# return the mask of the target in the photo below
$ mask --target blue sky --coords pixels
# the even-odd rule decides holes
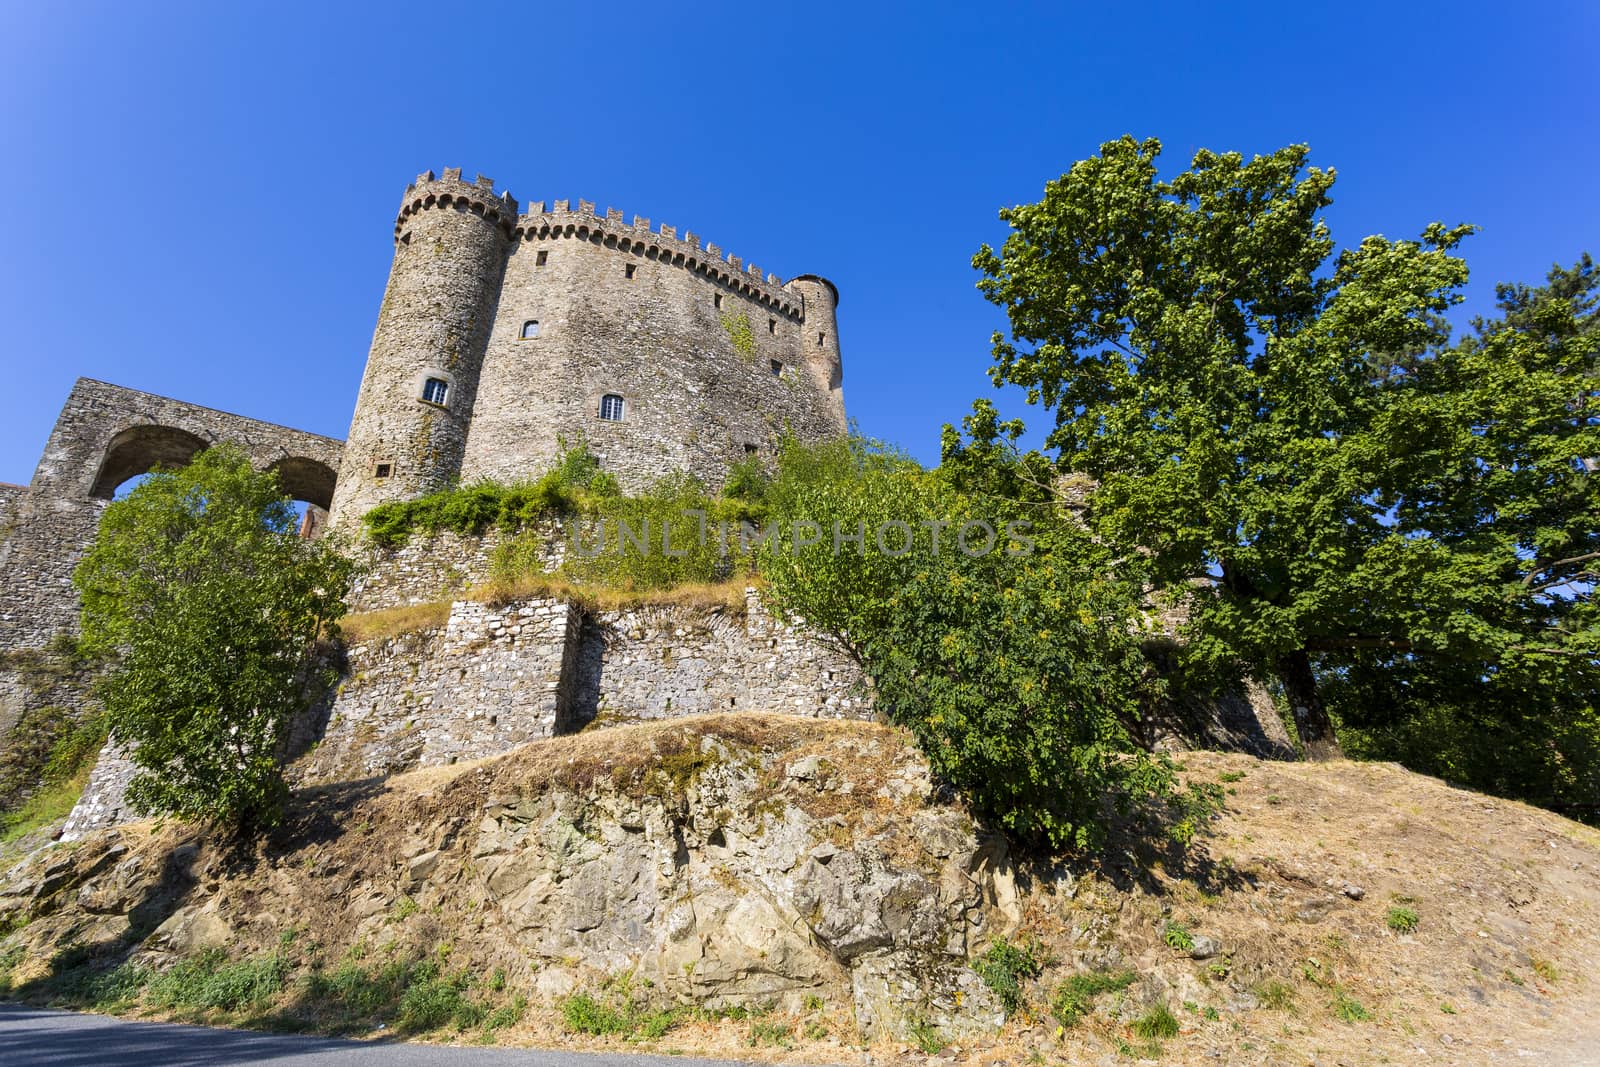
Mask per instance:
[[[0,133],[13,179],[0,204],[0,353],[7,385],[0,403],[0,481],[26,482],[74,377],[90,376],[340,437],[346,431],[391,256],[391,222],[406,182],[421,170],[457,166],[491,175],[522,200],[584,198],[692,230],[776,274],[821,273],[838,283],[847,408],[864,429],[935,461],[939,428],[987,394],[988,336],[1003,320],[976,292],[969,258],[980,242],[1004,239],[998,207],[1037,199],[1045,182],[1122,133],[1161,138],[1175,167],[1200,147],[1256,153],[1300,141],[1341,174],[1329,218],[1339,241],[1414,235],[1434,219],[1482,226],[1465,250],[1475,276],[1464,315],[1487,308],[1495,280],[1538,280],[1551,263],[1600,249],[1600,118],[1592,79],[1600,6],[1592,3],[1255,3],[598,5],[37,3],[7,0],[0,42]]]

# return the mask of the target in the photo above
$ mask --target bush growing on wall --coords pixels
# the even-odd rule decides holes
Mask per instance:
[[[379,545],[395,547],[417,533],[434,534],[446,530],[465,535],[481,535],[492,526],[514,531],[546,516],[576,512],[593,502],[618,495],[615,478],[601,470],[597,459],[582,440],[570,447],[563,440],[553,469],[534,482],[506,484],[489,480],[452,488],[409,500],[388,502],[369,511],[362,519],[371,538]]]
[[[936,772],[1017,839],[1052,848],[1091,848],[1103,840],[1113,811],[1160,813],[1180,840],[1193,834],[1200,806],[1180,790],[1171,763],[1142,749],[1138,741],[1150,681],[1139,643],[1138,585],[1054,503],[1031,490],[1021,498],[986,491],[1007,479],[974,479],[969,468],[960,488],[947,471],[924,471],[913,462],[870,442],[855,439],[809,447],[789,444],[768,498],[773,518],[816,523],[828,536],[798,551],[791,540],[763,546],[759,561],[776,609],[800,617],[857,660],[876,678],[879,706],[914,735]],[[961,544],[961,532],[981,530],[981,522],[997,531],[991,550],[979,553],[981,532]],[[834,538],[833,530],[865,533],[865,546]],[[875,542],[880,528],[895,531],[889,552]],[[896,555],[906,540],[899,523],[914,533],[910,550]],[[1004,454],[990,462],[1022,462]]]

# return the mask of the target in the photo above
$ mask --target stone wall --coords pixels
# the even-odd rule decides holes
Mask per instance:
[[[723,711],[767,711],[828,718],[870,718],[873,710],[858,667],[849,659],[770,616],[753,590],[747,591],[745,613],[678,607],[649,607],[597,613],[585,619],[579,678],[582,708],[592,708],[596,722],[635,721]]]
[[[414,536],[398,547],[388,548],[369,544],[365,568],[353,587],[349,600],[351,612],[357,613],[449,599],[489,579],[494,552],[506,537],[498,528],[491,528],[482,535],[463,535],[450,531]],[[562,523],[552,518],[530,527],[528,533],[544,542],[540,557],[545,572],[554,572],[564,559],[566,548]]]
[[[587,614],[573,604],[553,598],[530,598],[499,606],[457,600],[445,625],[352,645],[347,651],[343,679],[332,699],[295,726],[294,751],[311,750],[293,766],[293,775],[302,784],[367,778],[502,753],[535,739],[623,722],[715,712],[775,712],[823,718],[873,718],[871,695],[858,668],[846,658],[769,615],[750,589],[744,612],[670,605]],[[131,764],[109,744],[67,825],[72,836],[129,818],[122,797],[132,773]]]
[[[765,456],[785,429],[812,440],[845,430],[838,366],[837,329],[826,283],[804,282],[784,287],[719,255],[652,230],[644,219],[627,226],[618,211],[600,215],[580,201],[577,211],[535,203],[518,222],[520,239],[511,248],[486,353],[461,478],[523,479],[549,468],[559,441],[585,440],[627,491],[638,491],[669,471],[690,471],[714,487],[720,485],[730,464],[752,453]],[[601,397],[613,394],[624,398],[621,420],[600,419]],[[538,322],[537,337],[523,337],[528,322]]]
[[[572,694],[581,625],[580,611],[563,601],[537,598],[498,608],[467,600],[454,603],[446,626],[360,644],[349,648],[347,673],[328,712],[321,742],[302,770],[305,780],[320,781],[381,775],[416,766],[438,765],[507,751],[529,741],[572,729]]]

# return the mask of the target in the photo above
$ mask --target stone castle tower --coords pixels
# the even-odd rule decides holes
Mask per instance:
[[[836,287],[821,276],[801,275],[784,283],[695,236],[636,216],[628,225],[617,209],[599,215],[591,202],[520,205],[485,177],[465,182],[456,168],[425,173],[407,188],[395,226],[395,255],[337,480],[331,522],[349,526],[376,504],[416,496],[460,481],[529,479],[547,470],[561,445],[584,441],[626,490],[638,490],[671,470],[689,471],[716,487],[733,461],[767,453],[782,432],[816,440],[845,431]]]

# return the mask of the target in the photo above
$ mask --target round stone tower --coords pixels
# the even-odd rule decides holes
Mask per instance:
[[[836,311],[839,299],[838,290],[830,280],[814,274],[804,274],[792,278],[784,287],[802,296],[804,309],[802,348],[806,366],[825,402],[826,409],[838,433],[847,430],[842,391],[842,362],[836,318]]]
[[[329,521],[338,528],[353,525],[371,508],[383,502],[411,498],[443,487],[459,476],[484,356],[494,319],[519,205],[508,193],[496,195],[490,178],[462,181],[460,169],[445,169],[441,178],[428,171],[407,188],[395,226],[395,253],[342,460]]]

